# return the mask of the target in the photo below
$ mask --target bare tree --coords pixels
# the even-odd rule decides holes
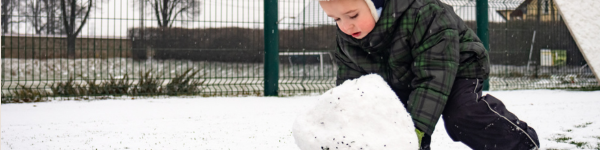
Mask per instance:
[[[62,21],[61,20],[59,16],[61,15],[59,9],[60,11],[60,4],[59,0],[42,0],[42,1],[44,5],[44,12],[47,16],[46,21],[46,34],[54,34],[58,33],[60,34],[65,33],[64,28],[61,28]]]
[[[60,6],[65,33],[67,36],[67,53],[69,58],[75,58],[75,51],[76,39],[78,35],[81,31],[83,27],[86,23],[93,6],[95,0],[60,0]]]
[[[193,16],[200,13],[201,0],[140,0],[149,4],[152,8],[155,16],[156,16],[159,27],[172,27],[174,21],[180,16]]]
[[[13,11],[16,7],[17,9],[19,2],[18,4],[17,0],[1,0],[1,21],[2,33],[8,33],[10,24],[18,22],[19,21],[12,21]]]
[[[26,0],[24,5],[26,9],[20,9],[20,14],[24,14],[26,16],[25,20],[30,23],[33,27],[35,34],[41,34],[42,31],[45,30],[46,25],[43,21],[43,14],[42,13],[45,8],[43,8],[42,0]]]

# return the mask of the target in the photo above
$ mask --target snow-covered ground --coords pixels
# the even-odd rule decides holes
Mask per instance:
[[[188,97],[156,98],[140,99],[122,98],[114,100],[82,101],[58,101],[39,103],[15,104],[3,104],[1,111],[1,150],[16,149],[202,149],[221,150],[276,149],[297,150],[291,131],[296,116],[315,105],[318,95],[297,97],[220,97],[214,98]],[[490,93],[504,101],[508,109],[537,130],[541,143],[542,149],[598,149],[600,140],[600,91],[587,92],[554,90],[520,90],[518,91],[494,91]],[[462,150],[470,149],[460,143],[452,142],[445,132],[442,120],[433,135],[432,144],[433,149]],[[581,148],[577,148],[575,144],[584,142]]]

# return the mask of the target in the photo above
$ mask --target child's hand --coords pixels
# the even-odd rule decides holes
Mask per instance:
[[[420,147],[421,146],[421,142],[422,138],[424,135],[424,133],[420,131],[420,130],[415,128],[416,133],[418,138],[419,146]]]

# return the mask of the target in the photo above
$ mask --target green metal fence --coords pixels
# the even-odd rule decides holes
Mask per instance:
[[[598,82],[578,48],[553,0],[489,0],[489,39],[491,68],[490,89],[495,90],[530,89],[598,89]]]
[[[61,7],[52,1],[30,0],[10,1],[10,11],[2,11],[2,102],[25,101],[41,101],[43,97],[104,98],[115,96],[159,96],[182,95],[221,96],[267,96],[265,85],[276,85],[275,94],[281,96],[321,93],[335,86],[336,68],[332,53],[335,46],[335,25],[320,8],[317,0],[288,0],[272,1],[250,0],[191,0],[185,3],[173,3],[168,6],[183,13],[175,14],[153,8],[154,3],[146,1],[93,1],[92,7],[85,1],[76,1],[78,12],[87,12],[87,8],[92,8],[86,20],[85,13],[75,14],[62,14]],[[490,90],[557,88],[574,88],[597,87],[598,84],[551,0],[541,2],[524,0],[489,0],[489,42],[492,67]],[[476,0],[441,0],[454,7],[455,12],[476,32]],[[65,24],[74,24],[74,32],[82,24],[81,30],[75,40]],[[265,83],[266,74],[276,72],[277,82]],[[276,54],[265,49],[274,45],[266,44],[273,40],[277,40]],[[276,20],[264,18],[276,12]],[[264,60],[274,60],[277,64],[273,69],[272,64]],[[271,9],[272,3],[276,1],[277,11]],[[34,7],[43,2],[45,7]],[[273,28],[278,29],[278,36]]]

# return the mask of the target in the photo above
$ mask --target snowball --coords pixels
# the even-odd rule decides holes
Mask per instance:
[[[298,116],[293,127],[293,135],[296,143],[300,149],[305,150],[325,149],[370,150],[380,150],[384,149],[397,150],[418,150],[418,140],[415,131],[414,125],[410,116],[396,95],[383,79],[378,75],[372,74],[353,80],[346,81],[341,85],[329,90],[319,97],[316,106],[307,112]]]

